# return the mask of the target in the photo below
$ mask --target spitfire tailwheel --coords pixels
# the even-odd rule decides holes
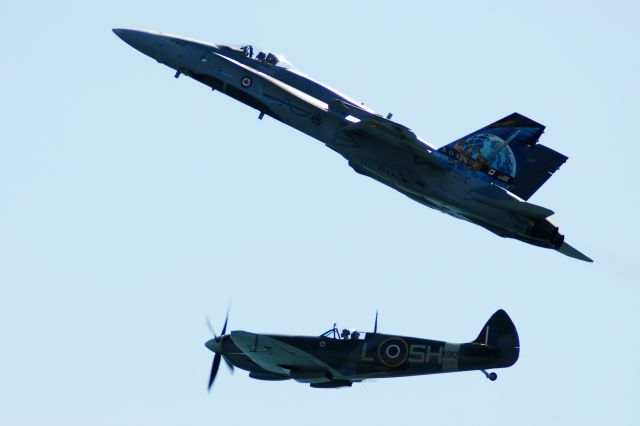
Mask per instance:
[[[497,378],[497,373],[493,372],[489,373],[485,370],[483,369],[484,370],[480,370],[485,376],[485,377],[491,381],[495,381]]]

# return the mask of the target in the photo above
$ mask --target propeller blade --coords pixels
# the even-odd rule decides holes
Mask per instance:
[[[378,319],[378,311],[376,311],[374,327],[374,334],[377,333]]]
[[[217,336],[212,325],[208,316],[206,318],[206,324],[208,328],[211,332],[213,334],[214,338],[217,337]]]
[[[215,354],[213,362],[211,372],[208,385],[208,390],[209,392],[211,388],[216,377],[219,366],[220,366],[221,357],[222,356],[218,353]]]
[[[222,336],[225,335],[228,321],[229,312],[227,310],[227,315],[226,315],[224,324],[222,330],[221,334]]]
[[[224,360],[227,366],[232,374],[234,373],[234,368],[233,364],[232,364],[228,361],[226,357],[223,357]]]

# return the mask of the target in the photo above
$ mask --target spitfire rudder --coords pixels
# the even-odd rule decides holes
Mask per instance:
[[[498,356],[502,366],[509,366],[514,364],[517,360],[519,356],[519,339],[515,325],[505,311],[501,309],[494,313],[484,326],[477,337],[472,343],[493,347],[498,350]]]

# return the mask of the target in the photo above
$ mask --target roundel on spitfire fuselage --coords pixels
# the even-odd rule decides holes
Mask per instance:
[[[408,356],[408,345],[403,339],[397,338],[390,338],[383,341],[378,347],[378,357],[381,363],[389,367],[397,367],[405,363]]]

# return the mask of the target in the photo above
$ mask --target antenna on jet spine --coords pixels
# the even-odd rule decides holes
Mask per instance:
[[[378,318],[378,310],[376,310],[375,320],[374,325],[374,334],[378,333],[377,332]]]

